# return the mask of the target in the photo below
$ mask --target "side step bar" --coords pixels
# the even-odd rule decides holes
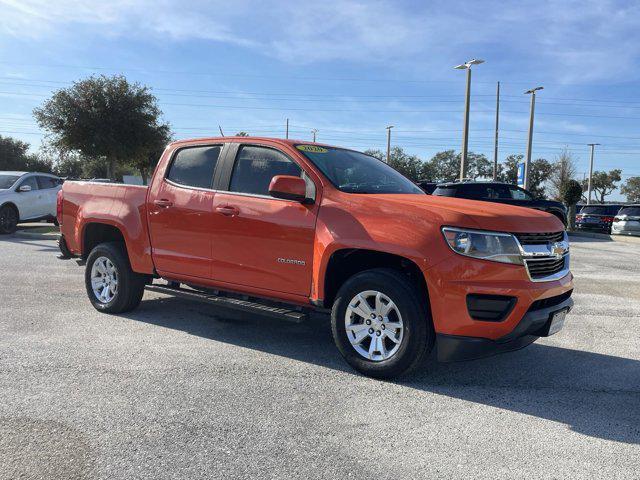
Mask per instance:
[[[289,321],[297,323],[305,321],[308,317],[307,313],[287,308],[273,306],[236,298],[217,295],[213,293],[207,293],[195,290],[171,286],[155,284],[145,285],[145,290],[216,305],[220,307],[233,309],[275,318],[283,319]]]

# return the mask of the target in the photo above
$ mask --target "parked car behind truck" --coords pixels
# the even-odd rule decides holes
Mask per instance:
[[[640,236],[640,205],[626,205],[619,210],[613,220],[612,224],[611,233],[615,235],[629,235]]]
[[[489,202],[501,203],[530,208],[546,212],[555,216],[561,221],[563,225],[567,226],[567,208],[561,203],[556,201],[534,198],[530,192],[522,188],[512,184],[497,182],[485,182],[466,181],[462,182],[451,182],[438,184],[432,194],[436,196],[443,196],[470,199]]]
[[[4,234],[13,233],[21,222],[46,220],[54,222],[56,218],[56,196],[61,187],[63,180],[56,176],[44,173],[38,173],[3,171],[0,174],[0,233]]]
[[[360,152],[324,145],[268,138],[228,137],[174,142],[164,151],[148,187],[77,182],[66,182],[57,203],[62,234],[71,253],[86,260],[85,280],[88,297],[95,308],[104,313],[120,313],[134,309],[140,302],[145,288],[215,304],[301,321],[310,309],[331,309],[331,325],[335,343],[346,361],[360,372],[376,377],[394,377],[418,365],[435,345],[441,361],[466,360],[520,348],[559,330],[572,306],[572,276],[569,269],[569,245],[561,222],[553,215],[529,209],[491,203],[429,196],[385,163]]]
[[[605,205],[586,205],[581,208],[576,216],[576,228],[579,230],[587,230],[609,234],[616,215],[623,206],[619,204],[607,204]]]

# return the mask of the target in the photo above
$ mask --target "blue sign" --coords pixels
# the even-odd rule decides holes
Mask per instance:
[[[517,185],[523,188],[525,187],[525,164],[523,163],[519,163],[517,169]]]

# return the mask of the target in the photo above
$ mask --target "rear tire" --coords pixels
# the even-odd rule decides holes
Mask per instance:
[[[393,378],[409,371],[421,363],[433,347],[435,336],[428,307],[414,284],[404,275],[396,270],[380,268],[361,272],[348,279],[340,289],[334,302],[331,315],[332,330],[335,343],[345,360],[355,369],[365,375],[377,378]]]
[[[68,248],[66,241],[63,235],[60,235],[58,239],[58,247],[61,253],[62,254],[58,257],[64,259],[68,259],[72,257],[72,254]]]
[[[134,272],[131,268],[124,244],[117,242],[110,242],[97,245],[91,252],[87,259],[85,274],[85,283],[88,296],[95,309],[105,313],[123,313],[135,309],[139,304],[142,298],[147,276]]]
[[[0,234],[11,234],[15,232],[17,228],[17,224],[19,220],[18,212],[14,206],[10,205],[5,205],[0,208]]]

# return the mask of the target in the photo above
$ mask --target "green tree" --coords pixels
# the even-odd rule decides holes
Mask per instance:
[[[626,182],[622,185],[621,189],[621,193],[627,197],[627,201],[634,203],[640,203],[640,177],[629,177]]]
[[[11,170],[20,171],[41,172],[48,173],[52,172],[52,162],[44,156],[28,153],[29,145],[28,143],[9,137],[4,137],[0,135],[0,170]]]
[[[605,197],[611,194],[617,187],[616,183],[621,181],[621,175],[622,171],[619,169],[615,169],[608,172],[602,171],[597,171],[593,172],[591,185],[597,201],[604,204]],[[583,180],[583,191],[587,191],[588,187],[588,179]]]
[[[435,154],[428,162],[428,167],[424,167],[431,175],[429,179],[440,181],[454,181],[460,178],[460,170],[461,154],[457,153],[453,150],[446,150]],[[492,165],[485,155],[469,152],[467,156],[467,173],[466,177],[473,180],[483,177],[490,177],[492,174]]]
[[[581,200],[583,190],[582,185],[577,181],[572,179],[563,184],[561,191],[561,196],[562,200],[568,208],[568,218],[570,231],[571,230],[575,229],[576,204]]]
[[[116,179],[117,166],[129,163],[156,147],[159,129],[169,129],[161,120],[161,112],[158,106],[156,97],[145,87],[137,83],[129,83],[124,76],[93,76],[74,83],[71,87],[57,91],[41,107],[34,110],[34,115],[40,127],[50,132],[53,144],[59,148],[79,152],[95,161],[104,161],[108,178]]]
[[[168,143],[172,140],[170,131],[168,125],[161,125],[155,130],[153,138],[150,139],[146,149],[141,149],[138,155],[133,158],[131,164],[136,170],[142,178],[143,184],[147,184],[148,178],[157,164],[162,154]]]
[[[400,147],[395,146],[390,150],[390,158],[388,164],[393,168],[411,180],[417,182],[421,177],[423,163],[418,156],[408,154]],[[383,161],[386,161],[386,154],[379,150],[373,150],[371,149],[364,152],[365,154],[373,156]]]
[[[542,158],[531,161],[530,171],[529,192],[536,198],[541,199],[546,198],[545,189],[544,185],[548,180],[551,174],[553,168],[550,162]],[[518,164],[523,162],[523,154],[509,155],[504,162],[498,165],[498,180],[508,183],[517,184],[517,174]]]
[[[250,134],[244,131],[237,132],[235,136],[242,137],[248,137],[249,135]]]

